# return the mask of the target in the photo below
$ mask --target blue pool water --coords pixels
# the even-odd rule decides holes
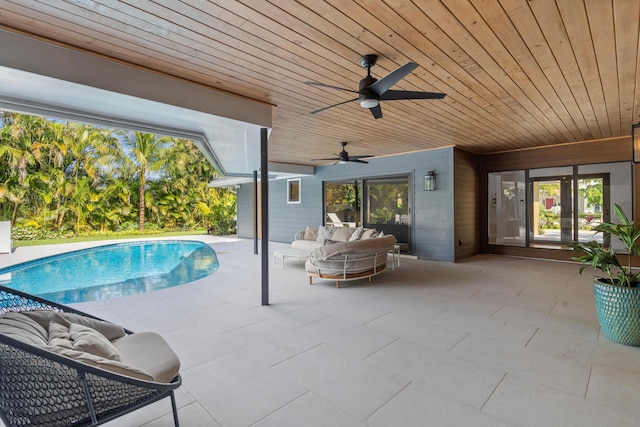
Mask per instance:
[[[112,244],[63,254],[31,261],[0,269],[0,285],[18,290],[64,304],[111,298],[151,291],[175,286],[205,277],[216,271],[219,265],[215,251],[209,245],[196,241],[147,241]]]

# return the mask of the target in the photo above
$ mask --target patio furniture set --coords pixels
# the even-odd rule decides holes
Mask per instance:
[[[290,248],[274,251],[274,262],[280,257],[284,269],[285,259],[294,259],[305,263],[305,269],[311,285],[314,278],[334,280],[338,289],[341,282],[346,281],[366,278],[371,282],[373,276],[379,275],[386,269],[388,254],[392,254],[392,269],[396,268],[396,258],[399,266],[399,247],[394,236],[380,234],[374,229],[369,229],[361,227],[314,227],[308,226],[305,230],[298,232]]]

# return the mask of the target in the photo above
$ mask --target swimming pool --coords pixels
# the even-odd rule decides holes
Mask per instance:
[[[218,269],[219,263],[215,251],[207,244],[196,241],[163,240],[120,243],[101,246],[62,254],[35,260],[0,269],[0,285],[18,290],[64,304],[112,298],[162,289],[186,283],[208,276]]]

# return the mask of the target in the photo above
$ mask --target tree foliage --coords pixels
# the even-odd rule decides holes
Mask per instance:
[[[29,227],[43,231],[68,232],[74,235],[115,231],[138,229],[214,228],[219,234],[229,234],[235,232],[235,194],[227,189],[213,189],[206,184],[218,173],[205,158],[192,141],[145,133],[108,129],[78,123],[47,120],[43,118],[14,113],[2,112],[0,127],[0,219],[9,219],[14,226]]]

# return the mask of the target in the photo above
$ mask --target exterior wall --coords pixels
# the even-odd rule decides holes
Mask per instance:
[[[409,175],[412,188],[410,196],[412,200],[412,253],[420,258],[453,262],[455,258],[454,233],[454,148],[439,149],[389,157],[369,159],[369,164],[352,163],[345,165],[340,164],[315,168],[315,176],[301,177],[301,204],[287,204],[287,179],[271,181],[269,188],[269,206],[270,240],[280,242],[291,242],[296,232],[302,230],[308,225],[316,225],[323,224],[323,181],[363,178],[394,175]],[[244,184],[238,190],[238,233],[239,237],[252,236],[245,231],[251,228],[251,216],[240,212],[247,206],[251,207],[251,184]],[[423,190],[423,178],[428,170],[436,170],[436,191],[427,192]]]
[[[455,187],[454,193],[455,213],[454,219],[455,235],[455,260],[457,261],[479,253],[480,249],[480,186],[479,182],[480,170],[479,156],[459,149],[454,149]]]
[[[317,225],[322,224],[323,206],[322,181],[311,177],[301,177],[300,184],[301,203],[287,204],[287,179],[282,179],[270,181],[269,190],[269,237],[271,241],[282,242],[292,242],[297,231],[304,230],[307,225]]]

